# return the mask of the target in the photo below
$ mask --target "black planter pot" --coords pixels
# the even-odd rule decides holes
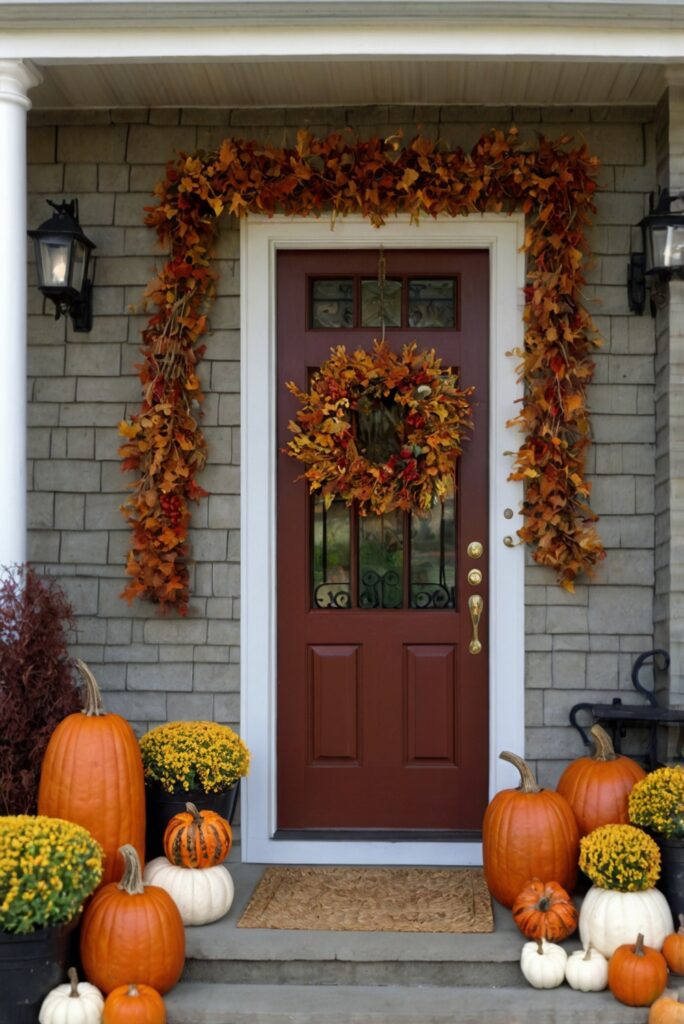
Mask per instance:
[[[678,928],[679,915],[684,913],[684,840],[658,837],[657,841],[661,852],[661,877],[658,883],[658,887],[664,894],[672,912],[675,924]]]
[[[187,802],[191,802],[197,806],[198,810],[214,810],[232,823],[236,810],[239,793],[239,780],[232,788],[219,793],[206,793],[200,790],[182,791],[169,793],[158,787],[146,786],[146,861],[163,855],[163,837],[166,826],[171,818],[177,813],[185,811]]]
[[[80,916],[64,924],[41,929],[26,935],[11,934],[0,932],[0,1024],[35,1024],[43,999],[57,985],[66,980],[68,966],[74,963],[73,953]]]

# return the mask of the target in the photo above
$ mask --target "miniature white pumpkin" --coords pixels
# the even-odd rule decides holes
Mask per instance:
[[[579,917],[579,928],[582,945],[586,948],[589,944],[609,959],[619,946],[633,942],[635,934],[643,933],[645,945],[660,951],[667,935],[673,932],[673,918],[665,897],[655,888],[634,892],[624,892],[592,886],[584,897]]]
[[[603,991],[607,986],[608,976],[608,962],[604,956],[590,945],[586,948],[572,953],[568,958],[565,970],[566,979],[573,990],[585,992]]]
[[[542,938],[537,941],[532,941],[525,944],[522,950],[520,964],[522,972],[528,982],[534,987],[540,989],[556,988],[564,981],[567,958],[567,953],[560,945],[548,942]]]
[[[39,1024],[100,1024],[103,1012],[104,998],[98,988],[88,982],[79,982],[76,969],[72,967],[68,970],[69,983],[57,986],[44,999],[39,1012]]]
[[[146,865],[143,878],[145,885],[156,885],[168,892],[178,907],[184,924],[193,926],[207,924],[224,916],[231,907],[234,896],[234,887],[231,875],[222,864],[207,868],[189,868],[172,865],[166,857],[157,857]]]

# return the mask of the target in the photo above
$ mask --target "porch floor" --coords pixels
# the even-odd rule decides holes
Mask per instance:
[[[488,934],[456,934],[294,931],[235,927],[265,867],[240,863],[233,852],[229,865],[237,891],[232,909],[224,919],[208,926],[186,929],[186,967],[180,984],[166,997],[169,1024],[366,1024],[429,1024],[487,1022],[494,1024],[581,1024],[600,1015],[602,1024],[645,1024],[649,1011],[622,1006],[609,993],[587,994],[574,992],[566,986],[550,991],[536,991],[526,984],[518,965],[522,940],[507,909],[494,904],[495,931]],[[576,938],[567,942],[568,951],[580,947]]]

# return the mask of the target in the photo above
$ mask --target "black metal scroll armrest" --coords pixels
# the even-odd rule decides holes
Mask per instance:
[[[587,747],[591,746],[591,742],[586,731],[577,721],[577,714],[581,711],[587,711],[593,716],[593,710],[594,706],[591,703],[583,702],[574,705],[570,711],[569,716],[571,725],[576,728],[580,735],[583,743]]]
[[[653,691],[644,686],[639,680],[639,673],[645,664],[658,664],[659,656],[661,660],[660,669],[665,672],[669,667],[670,663],[670,657],[668,652],[662,649],[656,649],[642,654],[634,661],[631,673],[631,678],[634,688],[646,698],[651,706],[656,707],[660,707],[659,702]],[[653,657],[653,662],[648,661]]]

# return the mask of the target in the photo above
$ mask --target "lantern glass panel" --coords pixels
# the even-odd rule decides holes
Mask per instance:
[[[36,241],[36,258],[41,287],[51,288],[67,287],[70,258],[70,243],[63,239],[49,239],[43,238]]]
[[[665,253],[667,265],[674,269],[680,269],[684,268],[684,225],[678,224],[669,226]]]
[[[86,272],[89,252],[85,244],[79,239],[74,239],[72,245],[72,260],[71,285],[76,291],[81,292]]]

